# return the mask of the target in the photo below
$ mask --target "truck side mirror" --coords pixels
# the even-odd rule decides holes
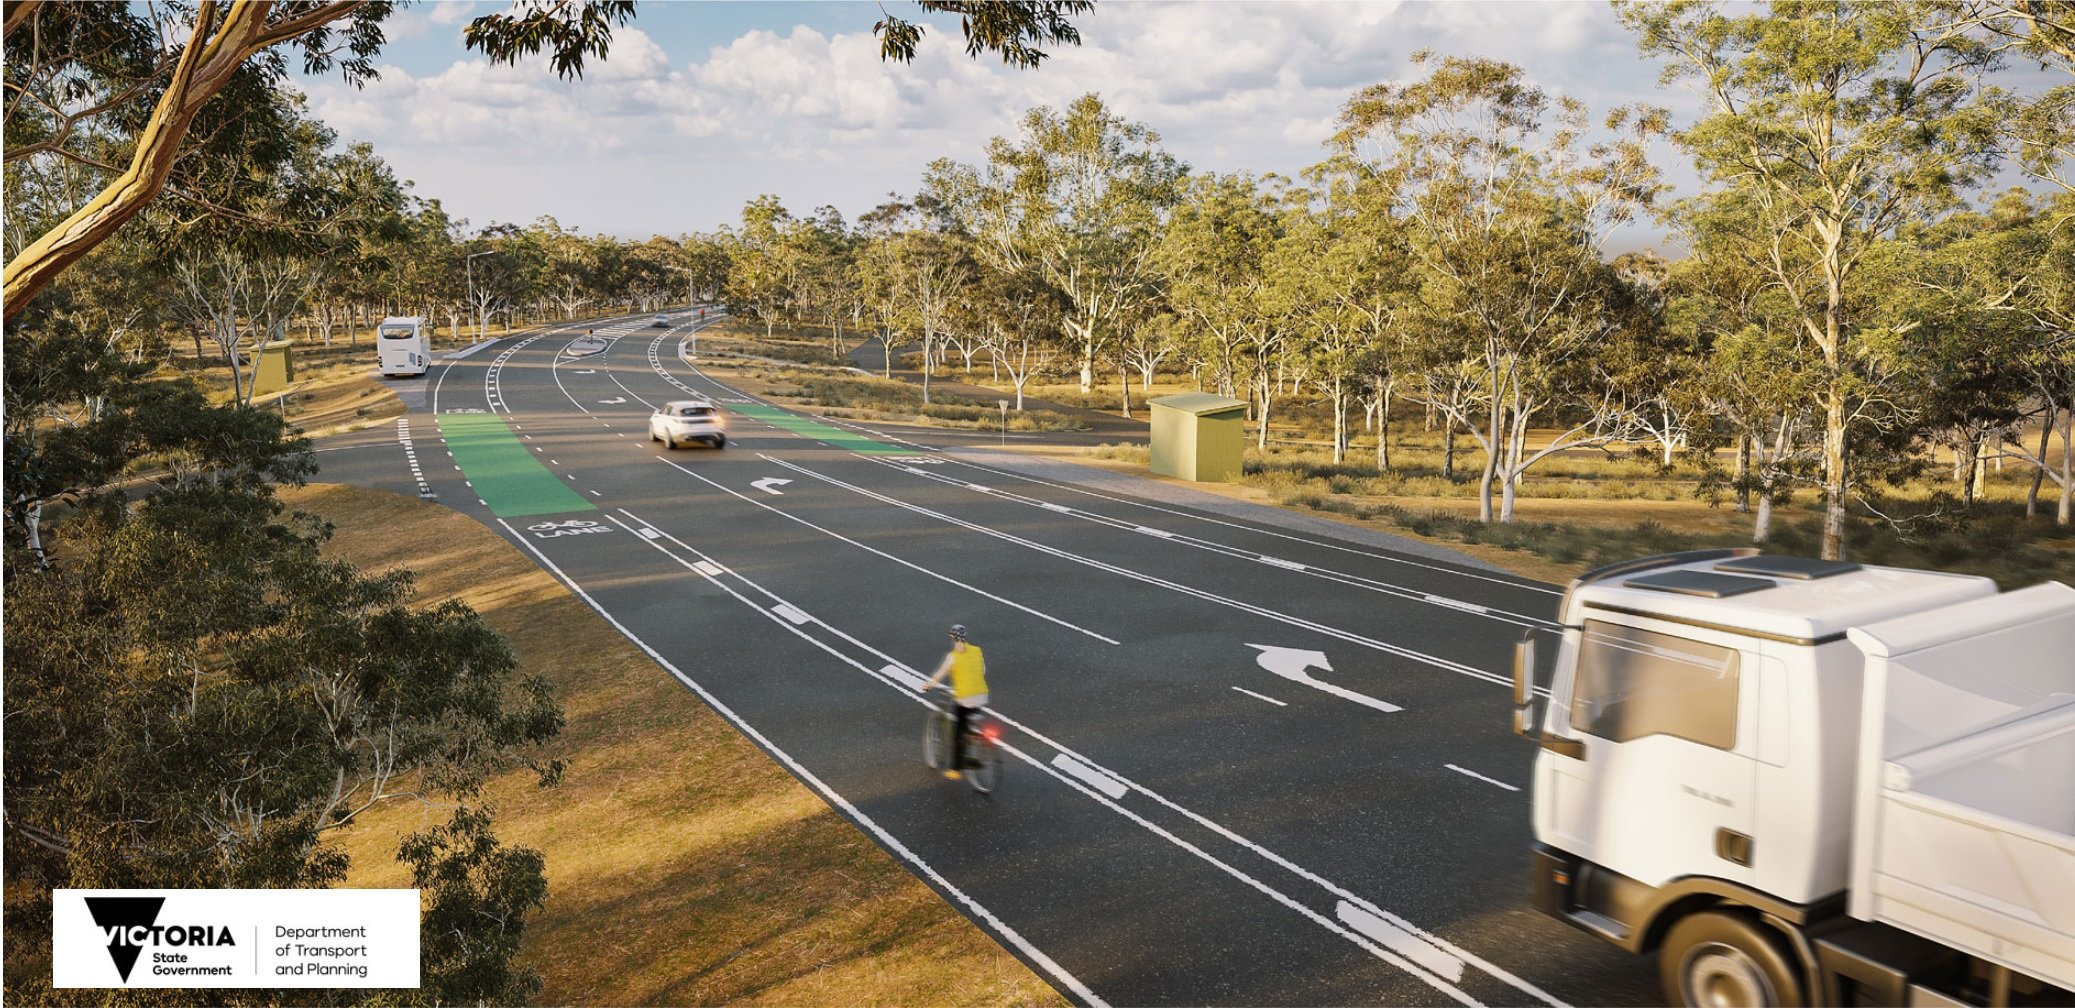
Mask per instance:
[[[1515,708],[1527,706],[1533,699],[1533,681],[1536,653],[1535,640],[1531,631],[1515,644],[1513,670],[1514,702]]]

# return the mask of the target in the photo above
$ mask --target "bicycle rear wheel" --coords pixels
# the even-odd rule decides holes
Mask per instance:
[[[968,754],[966,776],[974,790],[983,795],[993,793],[998,785],[1000,774],[1000,755],[998,745],[984,735],[976,732],[967,742]]]
[[[941,710],[931,711],[927,718],[923,746],[923,763],[933,769],[941,769],[949,764],[948,747],[954,725],[951,716]]]

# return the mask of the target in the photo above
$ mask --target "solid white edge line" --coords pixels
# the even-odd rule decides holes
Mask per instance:
[[[1004,937],[1088,1004],[1108,1008],[1108,1003],[998,917],[951,882],[881,826],[738,715],[732,709],[628,629],[502,518],[498,521],[548,568],[552,574],[632,643],[746,735],[855,822],[863,826],[899,858],[911,864]]]
[[[1377,944],[1298,901],[1293,897],[1242,871],[1165,828],[1122,806],[1078,779],[1070,777],[1007,742],[1002,742],[1002,749],[1134,823],[1337,935],[1383,961],[1400,969],[1464,1005],[1481,1005],[1478,1001],[1448,982],[1429,974],[1415,963]],[[1119,781],[1125,780],[1122,776],[1103,769],[1071,752],[1068,748],[1018,723],[990,706],[985,708],[991,716],[1096,769],[1101,773]],[[869,674],[875,674],[871,669],[796,627],[780,622],[780,626],[840,661]],[[1220,834],[1238,839],[1236,835],[1206,819],[1148,791],[1154,799],[1194,820],[1211,827]],[[715,577],[709,577],[713,584],[774,622],[776,618]],[[885,655],[825,623],[818,625],[860,648],[889,661],[889,669],[895,664]],[[746,585],[779,602],[783,601],[760,585],[738,573],[730,572]],[[1241,844],[1278,863],[1285,863],[1278,855],[1240,839]],[[693,567],[693,563],[675,555],[655,541],[652,546],[682,566]],[[663,537],[692,553],[699,552],[666,532]],[[1336,896],[1350,901],[1358,898],[1329,887]],[[647,521],[621,509],[631,519],[649,528]],[[1429,936],[1436,945],[1453,950],[1445,941]],[[633,529],[617,517],[607,516],[616,524]],[[915,703],[928,704],[921,696],[909,696]],[[900,676],[881,679],[893,684]],[[1143,791],[1143,787],[1127,782],[1127,786]],[[882,669],[877,674],[886,678],[888,670]],[[917,682],[923,681],[918,674],[910,672]],[[1417,931],[1412,925],[1402,924],[1406,928]],[[1492,971],[1480,962],[1480,968]]]
[[[1448,762],[1444,767],[1451,770],[1496,786],[1511,792],[1519,792],[1521,788],[1497,780]]]
[[[734,497],[850,545],[990,600],[1114,646],[1122,646],[1120,641],[1011,600],[843,535],[760,500],[748,496],[659,455],[659,461]],[[774,461],[771,457],[760,453],[758,457]]]

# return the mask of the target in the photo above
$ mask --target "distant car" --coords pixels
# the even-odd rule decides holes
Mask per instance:
[[[706,400],[681,400],[666,403],[651,416],[649,426],[651,441],[663,441],[672,450],[682,444],[702,442],[721,449],[726,443],[725,420],[718,407]]]
[[[663,314],[655,314],[652,319],[651,327],[668,327],[671,323],[669,317]]]

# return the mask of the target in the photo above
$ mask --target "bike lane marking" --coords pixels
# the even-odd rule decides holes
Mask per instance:
[[[503,418],[491,413],[438,414],[437,422],[450,453],[471,487],[496,517],[505,518],[596,510],[594,506],[544,467],[510,429]]]
[[[907,862],[956,903],[969,909],[973,915],[1060,982],[1069,992],[1094,1008],[1107,1008],[1108,1002],[995,914],[957,886],[886,829],[733,710],[628,628],[508,522],[500,522],[514,538],[531,551],[545,568],[625,637],[707,704],[850,819],[867,830],[900,860]],[[852,659],[788,622],[768,608],[759,605],[720,579],[725,570],[705,559],[690,563],[672,554],[652,539],[649,544],[706,577],[708,581],[809,643],[853,666],[865,668]],[[613,517],[614,524],[633,529]]]
[[[1004,740],[1000,749],[1234,879],[1415,978],[1458,1004],[1474,1006],[1486,1003],[1457,987],[1467,962],[1491,977],[1558,1007],[1563,1003],[1484,961],[1293,864],[1279,856],[1107,768],[988,705],[985,709],[991,717],[1055,751],[1055,759],[1049,762]],[[685,541],[663,530],[661,538],[647,543],[685,568],[701,572],[711,582],[783,628],[848,665],[898,689],[908,699],[927,707],[933,703],[901,684],[921,679],[920,673],[828,623],[810,615],[807,622],[885,664],[880,670],[812,634],[780,613],[779,609],[801,610],[739,571],[718,566]],[[1392,927],[1393,936],[1431,944],[1418,958],[1410,957],[1305,902],[1119,802],[1133,790],[1261,856],[1324,886],[1339,906],[1351,906]],[[640,537],[641,530],[657,527],[625,508],[606,519]],[[746,589],[767,597],[769,604],[760,604],[721,580],[725,576],[739,580]],[[936,878],[942,878],[904,846],[892,848]],[[1086,990],[1047,957],[1041,961],[1076,986],[1076,994]],[[742,722],[742,729],[792,764],[762,736]],[[1015,932],[1000,924],[1021,948],[1034,952]],[[728,710],[694,684],[717,710]],[[621,626],[621,631],[647,651],[647,647]],[[681,556],[663,544],[667,542],[690,556]],[[551,567],[575,591],[574,582]],[[659,654],[649,653],[675,673]],[[1000,923],[989,913],[988,923]]]

